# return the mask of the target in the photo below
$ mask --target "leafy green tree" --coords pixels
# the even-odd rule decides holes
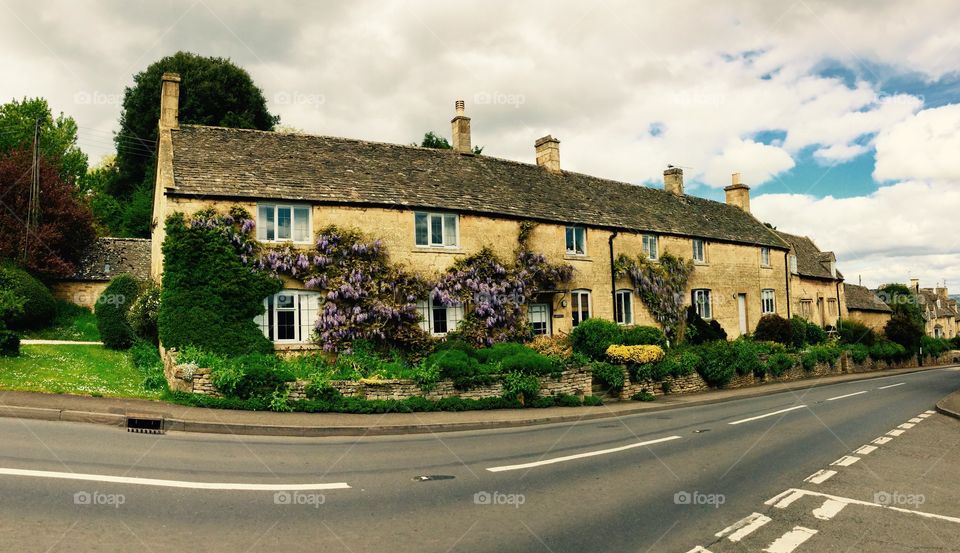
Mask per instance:
[[[0,106],[0,153],[6,153],[19,149],[31,149],[34,138],[36,121],[40,119],[40,134],[39,149],[41,156],[58,167],[60,179],[72,185],[87,171],[87,156],[77,146],[78,127],[74,119],[61,114],[54,118],[46,100],[42,98],[25,98],[19,101],[15,100]]]
[[[438,135],[432,131],[428,131],[424,136],[420,144],[421,147],[437,149],[452,149],[452,147],[446,138]],[[484,148],[480,146],[473,146],[473,153],[476,155],[480,155]]]
[[[902,346],[910,353],[919,351],[920,341],[924,334],[924,320],[917,296],[910,288],[902,284],[895,283],[885,285],[879,288],[879,295],[890,307],[892,311],[891,319],[886,324],[884,332],[888,339]]]

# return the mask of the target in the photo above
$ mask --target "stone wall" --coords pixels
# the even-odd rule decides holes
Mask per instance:
[[[49,286],[52,293],[56,298],[76,304],[94,311],[95,302],[110,283],[106,281],[56,281]]]

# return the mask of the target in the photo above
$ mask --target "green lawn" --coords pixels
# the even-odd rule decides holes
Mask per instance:
[[[148,390],[143,387],[144,376],[132,363],[127,353],[110,350],[101,346],[81,345],[26,345],[21,347],[21,356],[14,358],[0,357],[0,390],[30,391],[84,395],[156,399],[160,397],[161,392]]]
[[[27,339],[36,339],[82,341],[99,341],[100,339],[95,315],[88,309],[58,299],[57,304],[57,312],[54,320],[50,326],[39,330],[31,330],[23,333],[22,338]]]

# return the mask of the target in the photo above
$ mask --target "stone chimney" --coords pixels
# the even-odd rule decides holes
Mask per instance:
[[[664,190],[678,196],[684,196],[683,170],[680,168],[669,166],[664,172]]]
[[[913,279],[910,279],[910,289],[915,293],[919,293],[920,287],[920,283],[919,279],[915,278],[911,278]]]
[[[181,79],[178,73],[164,73],[162,77],[161,104],[159,125],[161,129],[166,129],[179,128],[178,114],[179,108],[179,91]]]
[[[726,193],[726,204],[734,206],[750,214],[750,188],[741,182],[741,176],[739,172],[732,174],[732,184],[724,189]]]
[[[536,160],[537,165],[552,173],[561,174],[559,151],[559,145],[560,141],[549,134],[535,141]]]
[[[452,147],[454,151],[461,153],[472,153],[470,122],[470,118],[465,116],[465,104],[463,100],[459,100],[455,101],[456,115],[451,121],[452,127]]]
[[[945,302],[949,299],[948,290],[945,285],[942,287],[938,286],[935,288],[935,292],[939,298]]]

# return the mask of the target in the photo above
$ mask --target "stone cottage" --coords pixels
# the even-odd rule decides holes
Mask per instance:
[[[50,288],[55,297],[92,309],[100,295],[114,276],[127,273],[141,279],[150,278],[151,244],[149,239],[103,237],[97,239],[85,252],[74,274],[51,283]]]

